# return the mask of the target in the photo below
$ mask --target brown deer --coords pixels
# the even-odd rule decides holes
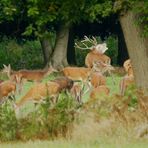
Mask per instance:
[[[128,76],[133,75],[133,70],[131,62],[131,60],[130,59],[126,60],[123,64],[123,66]]]
[[[91,68],[79,67],[66,67],[62,69],[62,73],[65,74],[63,75],[73,80],[87,81],[89,76],[90,76],[90,75],[92,71],[92,69]]]
[[[90,80],[91,85],[95,88],[101,85],[106,85],[106,77],[104,76],[99,72],[96,72],[92,73]]]
[[[132,67],[131,60],[129,59],[125,61],[123,65],[124,68],[127,74],[121,79],[119,87],[120,87],[120,94],[123,95],[124,95],[126,90],[128,87],[129,86],[134,84],[134,76]]]
[[[79,101],[77,102],[81,104],[82,102],[82,96],[84,93],[84,89],[83,91],[84,87],[82,86],[83,85],[79,83],[81,82],[74,82],[74,84],[70,91],[72,96],[73,97],[74,97],[76,101]]]
[[[84,47],[79,46],[76,42],[75,45],[75,47],[79,49],[83,49],[83,50],[87,49],[91,50],[87,55],[85,59],[85,64],[88,68],[92,68],[93,67],[93,63],[97,61],[100,61],[106,64],[111,64],[111,60],[110,57],[109,57],[103,53],[109,48],[107,48],[106,43],[98,44],[96,38],[92,37],[92,39],[87,37],[86,35],[84,38],[85,39],[81,41],[81,42]],[[86,43],[90,43],[92,45],[90,46],[86,45]]]
[[[25,69],[17,71],[12,70],[10,64],[8,66],[4,65],[3,73],[4,72],[6,72],[9,78],[13,80],[15,79],[17,81],[16,79],[16,75],[18,77],[17,79],[21,79],[20,80],[24,79],[34,81],[40,82],[43,78],[53,72],[57,72],[57,70],[55,70],[55,69],[51,67],[52,68],[46,68],[42,70],[27,70]]]
[[[89,101],[96,99],[97,99],[101,96],[103,95],[107,95],[108,96],[110,92],[110,89],[105,85],[101,85],[97,87],[92,89],[92,91],[90,93],[90,100]]]
[[[5,82],[0,83],[0,104],[3,103],[10,95],[12,97],[16,91],[16,84],[13,82],[9,80],[7,81],[3,81]]]
[[[125,76],[121,79],[120,84],[120,94],[123,96],[124,95],[126,90],[129,86],[134,84],[134,76],[130,75],[131,76],[126,75],[128,76]]]
[[[27,102],[30,101],[32,101],[36,103],[36,102],[40,102],[44,100],[42,99],[45,99],[49,94],[49,96],[54,98],[54,99],[58,96],[59,92],[59,84],[58,84],[54,82],[49,82],[45,84],[43,83],[38,83],[34,84],[26,94],[26,95],[21,98],[16,104],[16,109],[18,109]]]
[[[57,72],[54,68],[50,67],[52,68],[48,68],[41,70],[25,70],[27,69],[16,71],[12,70],[10,64],[8,66],[4,65],[3,73],[4,72],[6,72],[10,80],[14,81],[18,84],[19,88],[19,92],[21,92],[23,83],[23,80],[29,80],[27,81],[31,80],[29,81],[41,82],[44,77],[52,73],[53,72]]]
[[[63,78],[58,78],[52,81],[50,81],[44,84],[45,83],[40,83],[34,84],[26,94],[26,95],[22,97],[18,103],[16,103],[16,108],[21,108],[19,107],[23,105],[28,101],[32,101],[36,103],[37,102],[43,101],[45,98],[49,96],[52,100],[54,104],[55,103],[58,101],[58,96],[60,92],[64,89],[71,89],[72,85],[73,85],[73,81],[67,78],[61,77]]]

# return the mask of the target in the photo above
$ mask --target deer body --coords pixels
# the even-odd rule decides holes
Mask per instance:
[[[27,69],[16,71],[12,70],[10,65],[6,66],[7,65],[4,65],[4,69],[3,72],[6,72],[8,76],[11,80],[15,80],[17,83],[17,81],[21,81],[23,79],[35,81],[40,81],[46,76],[54,71],[56,71],[56,70],[52,68],[48,68],[41,70],[25,70]]]
[[[92,68],[94,63],[95,62],[100,61],[106,64],[110,64],[111,62],[110,56],[109,58],[107,55],[96,52],[93,50],[91,51],[87,54],[87,55],[85,59],[85,64],[88,68]]]
[[[92,90],[90,94],[90,100],[96,99],[100,97],[102,95],[109,95],[110,91],[110,89],[105,85],[101,85],[93,89]]]
[[[90,81],[92,86],[95,88],[101,85],[106,85],[106,77],[102,75],[102,74],[98,72],[95,72],[91,74],[91,80]]]
[[[81,87],[80,83],[75,82],[72,88],[71,87],[71,91],[70,91],[72,96],[77,100],[75,101],[79,101],[77,102],[82,103],[81,98],[82,98],[83,90],[82,85]]]
[[[49,96],[53,98],[55,101],[56,103],[57,101],[57,99],[60,92],[64,89],[71,89],[72,85],[73,85],[73,81],[67,78],[61,77],[63,78],[57,78],[56,80],[47,82],[46,84],[42,83],[35,84],[26,94],[25,96],[20,99],[20,101],[15,105],[18,107],[22,106],[25,102],[29,101],[33,100],[31,101],[37,102],[41,101],[45,98]]]
[[[134,76],[130,75],[131,76],[124,76],[120,82],[120,91],[121,95],[124,95],[126,90],[130,84],[131,85],[134,84]]]
[[[50,69],[46,69],[48,70],[19,70],[19,71],[14,73],[13,75],[17,75],[20,79],[24,79],[28,80],[37,81],[39,82],[40,81],[47,75],[51,73],[53,71]]]
[[[18,108],[28,101],[33,101],[37,102],[41,101],[49,95],[49,96],[53,97],[57,97],[59,93],[59,84],[58,84],[54,82],[48,82],[47,84],[41,83],[36,84],[27,92],[25,96],[22,97],[18,103],[16,103],[16,107]]]
[[[124,68],[127,74],[121,79],[120,84],[120,94],[123,95],[125,94],[125,92],[129,85],[135,84],[134,83],[134,76],[132,67],[131,60],[129,59],[125,61],[123,65]]]
[[[76,80],[87,81],[88,78],[91,73],[91,68],[77,67],[65,67],[62,71],[64,75],[65,76],[73,80]]]
[[[16,84],[14,82],[10,81],[5,81],[1,83],[0,86],[0,103],[4,97],[8,97],[9,95],[13,93],[13,95],[16,90]]]

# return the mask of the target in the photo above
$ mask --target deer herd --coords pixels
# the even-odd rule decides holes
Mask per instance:
[[[74,98],[80,103],[84,102],[82,99],[83,95],[89,92],[89,96],[90,100],[95,99],[102,95],[110,95],[110,90],[106,82],[106,77],[107,73],[111,75],[114,68],[111,64],[111,58],[104,54],[107,49],[108,49],[106,43],[98,44],[98,43],[95,37],[89,38],[86,35],[81,42],[81,46],[75,43],[75,47],[83,50],[90,49],[90,51],[87,55],[85,59],[85,67],[66,67],[58,71],[52,67],[39,70],[20,70],[16,71],[12,70],[10,65],[4,65],[4,70],[3,68],[2,73],[6,73],[9,80],[4,81],[0,80],[0,105],[11,96],[12,97],[17,93],[21,93],[24,85],[25,81],[34,81],[33,85],[24,96],[14,103],[15,108],[18,109],[22,106],[29,101],[33,101],[34,103],[38,102],[42,102],[49,95],[51,99],[51,102],[55,103],[58,101],[58,97],[61,91],[66,90]],[[120,94],[123,95],[125,94],[125,91],[130,84],[134,83],[134,78],[132,66],[130,58],[124,62],[123,66],[125,70],[126,74],[121,80],[119,85],[120,89]],[[41,82],[45,77],[53,72],[57,72],[61,74],[61,76],[52,80],[45,82]],[[90,47],[86,44],[88,41],[91,45]]]

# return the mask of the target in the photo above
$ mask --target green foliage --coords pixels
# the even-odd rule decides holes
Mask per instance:
[[[20,69],[25,68],[30,69],[35,68],[39,68],[43,67],[43,59],[41,51],[40,42],[38,41],[26,41],[22,43],[18,43],[16,39],[10,39],[6,37],[5,37],[1,40],[0,45],[0,68],[3,68],[3,64],[7,65],[10,64],[11,64],[12,68],[15,69]]]
[[[148,1],[146,0],[141,0],[143,1],[137,0],[136,0],[134,4],[135,4],[133,8],[134,11],[139,14],[138,20],[137,21],[138,25],[142,26],[143,28],[143,32],[142,32],[144,37],[148,37],[148,16],[147,18],[148,14]]]
[[[17,125],[17,121],[14,110],[12,104],[12,102],[6,101],[4,104],[0,105],[0,141],[16,140],[14,139],[16,139]]]
[[[128,99],[130,98],[129,106],[129,110],[131,110],[136,109],[136,108],[138,104],[138,97],[136,92],[136,88],[135,85],[130,85],[126,91],[125,92],[125,98]]]
[[[106,53],[111,59],[113,65],[117,65],[118,50],[118,40],[116,36],[108,36],[110,37],[106,38],[106,41],[108,49],[106,52]]]
[[[0,23],[1,23],[8,20],[8,21],[12,21],[14,18],[14,16],[17,12],[17,8],[15,4],[15,2],[14,4],[12,0],[1,0],[0,7]]]
[[[143,30],[142,34],[145,38],[146,37],[148,36],[148,18],[147,20],[148,16],[147,18],[148,14],[148,1],[146,0],[116,0],[114,4],[113,12],[114,10],[114,12],[122,15],[122,14],[126,14],[127,11],[130,10],[134,11],[137,15],[138,13],[137,22],[134,23],[136,23],[141,26],[142,26]]]
[[[49,139],[54,138],[61,135],[66,137],[68,130],[71,130],[72,124],[74,122],[76,109],[76,103],[75,103],[73,98],[68,94],[67,94],[64,92],[62,92],[56,105],[51,104],[50,96],[48,96],[44,102],[36,106],[34,111],[30,113],[21,119],[18,119],[18,130],[17,134],[19,139],[23,140],[36,139],[36,138],[43,139]]]
[[[108,0],[108,1],[105,0],[103,1],[98,2],[94,1],[95,2],[91,5],[92,4],[89,4],[87,9],[86,10],[87,16],[88,14],[88,19],[92,22],[96,20],[99,21],[100,18],[103,17],[109,16],[112,12],[112,5],[113,7],[112,1]]]
[[[60,97],[57,104],[56,104],[54,108],[49,111],[48,120],[48,130],[50,135],[53,136],[57,136],[61,135],[65,137],[66,136],[68,131],[71,130],[72,123],[73,123],[76,111],[76,104],[73,98],[69,95],[63,92],[60,96]]]

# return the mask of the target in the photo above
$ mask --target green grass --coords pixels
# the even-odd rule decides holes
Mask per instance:
[[[109,87],[110,91],[110,95],[114,94],[115,93],[119,93],[119,82],[121,78],[121,77],[114,75],[112,80],[112,77],[107,77],[107,86]],[[16,102],[20,100],[28,91],[35,83],[36,82],[28,82],[26,81],[23,86],[23,92],[22,90],[21,94],[17,94],[16,97]],[[30,110],[31,112],[34,107],[33,103],[27,102],[20,110],[25,116]],[[48,82],[46,81],[53,80],[56,76],[56,74],[51,74],[51,75],[45,78],[44,77],[43,83]],[[82,97],[83,102],[87,102],[87,101],[89,98],[90,91],[88,91],[83,97],[83,99]],[[113,78],[115,82],[115,83],[114,85]]]
[[[144,140],[130,141],[130,142],[128,141],[123,143],[122,141],[118,141],[114,142],[103,141],[98,139],[97,141],[93,140],[95,141],[76,141],[64,140],[46,141],[41,141],[37,140],[35,141],[21,142],[5,143],[1,143],[0,146],[2,148],[147,148],[148,145],[148,141]]]
[[[87,121],[87,126],[89,126],[88,128],[92,128],[93,130],[93,132],[87,135],[88,139],[85,139],[85,135],[87,134],[87,128],[83,129],[86,130],[84,131],[80,126],[80,130],[75,130],[78,132],[82,132],[82,139],[78,139],[64,140],[63,139],[48,141],[42,141],[38,140],[32,141],[23,142],[19,141],[6,143],[0,143],[0,148],[47,148],[94,148],[147,148],[148,144],[148,140],[143,138],[139,139],[141,138],[136,139],[131,136],[123,137],[125,136],[124,133],[121,132],[123,131],[118,131],[122,134],[118,134],[118,135],[113,132],[112,135],[105,135],[105,133],[101,134],[102,133],[97,133],[95,136],[95,128],[96,128],[92,123],[92,125],[88,122]],[[110,89],[111,93],[111,95],[115,93],[119,93],[119,83],[121,79],[122,78],[118,76],[114,76],[115,84],[116,85],[114,85],[111,77],[107,77],[107,85]],[[34,83],[32,82],[25,82],[23,88],[23,92],[19,95],[16,96],[17,101],[23,96],[24,96],[26,92],[30,89],[30,87],[34,85]],[[32,105],[29,101],[21,110],[21,112],[20,116],[23,117],[23,115],[26,115],[30,110],[34,109],[33,104]],[[42,81],[44,82],[54,79],[55,77],[55,75],[50,75],[52,76],[47,77]],[[87,100],[89,96],[89,91],[84,97],[84,101],[88,101]],[[99,124],[97,122],[97,128]],[[118,128],[118,124],[117,122],[117,126]]]

